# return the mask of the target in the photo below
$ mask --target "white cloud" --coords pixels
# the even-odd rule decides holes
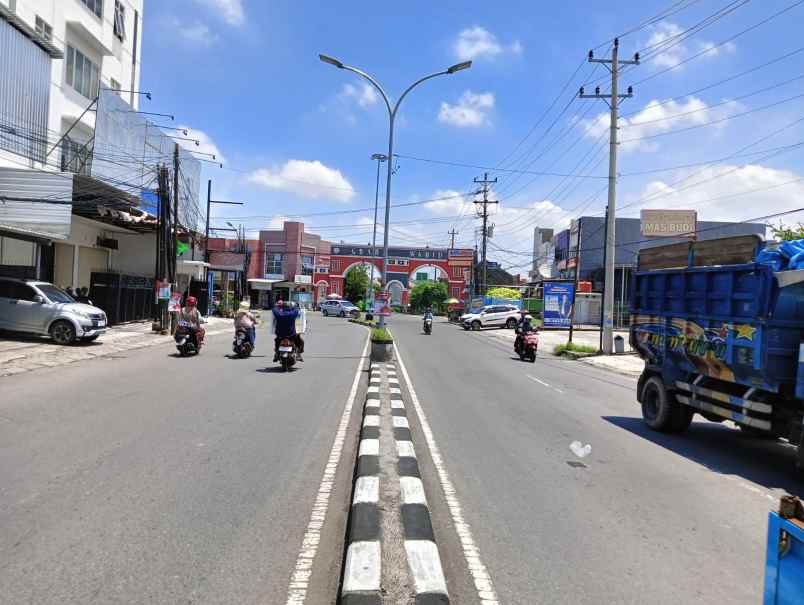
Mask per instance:
[[[619,135],[621,151],[625,152],[637,150],[644,151],[655,151],[659,149],[659,144],[656,139],[635,140],[671,131],[707,123],[739,111],[742,107],[738,102],[731,102],[711,108],[703,101],[695,97],[689,97],[684,101],[668,100],[664,101],[652,100],[639,112],[629,117],[621,117]],[[607,111],[593,118],[579,122],[588,137],[597,139],[609,130],[610,115]],[[723,127],[725,122],[714,126],[714,128]]]
[[[635,204],[622,210],[625,214],[638,215],[640,208],[672,208],[697,209],[699,220],[745,220],[801,207],[804,196],[804,181],[802,175],[789,170],[776,169],[757,164],[739,165],[722,164],[705,168],[680,171],[666,180],[656,180],[648,183],[637,197],[627,195],[626,202]],[[787,224],[796,224],[804,221],[803,215],[799,214],[789,218],[773,219],[771,223],[778,224],[779,220]],[[671,185],[686,176],[691,178]]]
[[[192,46],[203,47],[208,47],[216,43],[219,39],[218,35],[213,33],[206,24],[199,22],[188,25],[181,25],[177,18],[174,22],[174,31],[178,33],[181,38]]]
[[[179,145],[190,151],[208,154],[205,158],[211,160],[221,163],[225,163],[225,158],[215,143],[209,135],[203,131],[195,129],[185,125],[179,125],[176,136],[193,140],[178,140]],[[198,141],[200,145],[195,146],[194,140]],[[187,131],[186,135],[181,131]],[[214,154],[215,158],[210,157]]]
[[[477,93],[467,90],[461,96],[457,104],[453,105],[446,102],[441,103],[438,119],[441,122],[460,127],[477,127],[490,124],[488,114],[494,108],[495,96],[492,92]]]
[[[494,59],[505,53],[520,55],[523,51],[523,45],[517,40],[508,45],[503,45],[497,40],[496,36],[481,26],[474,26],[461,31],[453,45],[453,53],[460,61],[473,60],[481,58]]]
[[[230,25],[235,26],[239,26],[243,24],[245,20],[244,9],[243,11],[242,0],[195,0],[199,3],[209,7],[213,10],[219,12],[223,19]]]
[[[436,215],[458,215],[466,212],[472,205],[472,199],[458,191],[449,189],[445,190],[439,189],[434,192],[428,199],[435,200],[424,204],[424,208]]]
[[[706,50],[705,58],[713,58],[724,52],[731,53],[736,52],[736,45],[730,42],[718,47],[711,41],[698,41],[693,45],[688,44],[682,28],[673,22],[663,21],[653,26],[651,35],[645,46],[649,49],[657,45],[655,49],[646,51],[645,55],[651,55],[655,52],[657,53],[651,58],[651,62],[658,67],[673,67],[690,56]]]
[[[361,83],[358,86],[348,83],[343,85],[339,96],[343,99],[354,101],[363,109],[376,104],[380,99],[378,94],[374,87],[366,83]]]
[[[248,176],[248,181],[266,188],[290,192],[300,197],[313,199],[326,198],[344,202],[348,201],[354,197],[355,191],[353,187],[339,170],[327,167],[319,161],[294,160],[288,161],[280,167],[258,169]]]

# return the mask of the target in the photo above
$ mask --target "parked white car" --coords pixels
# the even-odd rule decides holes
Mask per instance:
[[[0,277],[0,329],[17,332],[41,335],[48,335],[58,344],[67,345],[77,340],[93,341],[106,331],[107,317],[103,310],[93,306],[76,302],[72,297],[52,284],[46,282],[5,278]]]
[[[460,319],[465,330],[478,330],[489,327],[504,328],[514,329],[521,318],[520,309],[514,305],[488,305],[481,308],[476,312],[463,314]]]

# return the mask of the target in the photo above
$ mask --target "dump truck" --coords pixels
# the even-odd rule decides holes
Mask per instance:
[[[641,250],[631,289],[631,345],[645,361],[645,368],[638,381],[637,396],[645,423],[652,429],[665,432],[681,432],[688,428],[695,413],[713,422],[734,421],[743,431],[758,437],[783,438],[798,447],[797,466],[803,468],[802,425],[804,418],[804,269],[778,270],[773,265],[757,260],[773,245],[754,235],[670,244]]]

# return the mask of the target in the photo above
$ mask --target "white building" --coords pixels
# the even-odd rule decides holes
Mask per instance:
[[[99,220],[74,216],[72,203],[83,187],[108,197],[119,193],[87,176],[79,179],[74,174],[89,175],[93,152],[97,101],[100,88],[116,89],[132,110],[139,108],[139,90],[143,0],[0,0],[0,195],[8,202],[0,208],[0,274],[50,279],[61,286],[87,286],[90,272],[112,270],[122,250],[135,243],[131,238],[154,240],[153,233],[130,229]],[[136,242],[136,249],[146,246],[146,242]]]

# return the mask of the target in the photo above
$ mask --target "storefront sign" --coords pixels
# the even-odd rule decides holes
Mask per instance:
[[[312,284],[312,276],[308,275],[304,275],[296,274],[295,276],[294,283],[302,285],[308,285]]]
[[[268,273],[264,274],[264,279],[269,280],[283,281],[284,279],[284,274],[280,273]]]
[[[574,284],[567,282],[543,282],[544,294],[543,324],[545,328],[569,328],[571,324],[572,313],[572,309],[574,302]]]
[[[414,258],[423,259],[446,260],[448,257],[448,250],[444,249],[414,248],[389,248],[388,253],[389,258]],[[384,248],[379,247],[374,248],[344,245],[332,247],[332,255],[368,257],[383,257]]]
[[[641,234],[646,237],[694,237],[697,224],[697,214],[695,210],[663,210],[643,209],[641,213]]]

